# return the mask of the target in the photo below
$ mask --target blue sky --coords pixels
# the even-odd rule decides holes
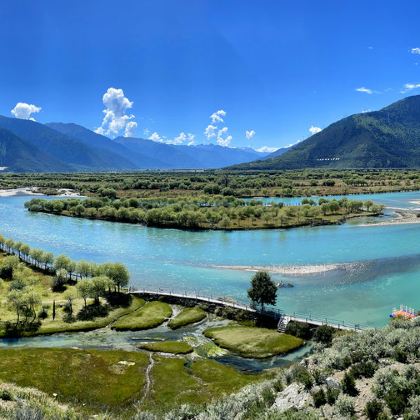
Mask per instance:
[[[339,118],[365,110],[374,110],[409,95],[420,94],[420,5],[417,1],[267,0],[164,0],[136,1],[80,0],[65,1],[33,0],[5,1],[0,8],[0,113],[9,116],[17,103],[31,104],[36,108],[22,106],[15,108],[15,115],[26,117],[33,111],[31,117],[41,122],[59,121],[75,122],[107,134],[123,133],[169,142],[198,143],[210,141],[232,146],[279,147],[293,143],[308,136],[310,127],[324,128]]]

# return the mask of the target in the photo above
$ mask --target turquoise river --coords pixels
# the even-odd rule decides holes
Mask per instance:
[[[402,304],[420,308],[420,224],[395,224],[369,225],[371,220],[354,220],[344,225],[277,230],[236,231],[232,232],[214,231],[191,232],[172,229],[147,228],[143,226],[29,213],[24,208],[24,203],[32,197],[24,196],[0,197],[0,234],[58,254],[66,254],[75,259],[85,259],[98,262],[119,261],[126,264],[131,274],[131,286],[139,288],[159,288],[181,291],[191,291],[214,297],[229,296],[246,303],[246,292],[252,272],[248,270],[254,266],[271,268],[275,280],[292,283],[295,287],[279,289],[278,307],[289,313],[295,312],[372,326],[384,326],[393,307]],[[354,199],[369,199],[387,206],[386,215],[382,217],[383,222],[391,219],[392,208],[420,208],[420,192],[410,192],[348,197]],[[295,203],[298,199],[284,199],[286,203]]]

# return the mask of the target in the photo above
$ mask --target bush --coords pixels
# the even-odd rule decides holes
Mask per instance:
[[[364,413],[369,420],[377,420],[379,417],[383,412],[384,406],[382,402],[376,399],[367,402],[364,411]]]
[[[376,370],[376,366],[373,362],[369,361],[358,363],[355,363],[350,370],[350,374],[356,379],[363,378],[369,378],[373,377]]]
[[[12,401],[13,399],[13,397],[10,391],[6,389],[2,389],[4,390],[0,390],[0,400],[7,401]]]
[[[321,388],[312,395],[315,407],[318,408],[327,403],[327,400],[326,395],[323,389]]]
[[[305,367],[298,365],[294,367],[293,367],[290,372],[291,382],[298,382],[304,385],[305,389],[309,390],[312,388],[313,384],[313,379],[309,371]]]
[[[330,405],[334,405],[340,393],[339,389],[332,388],[328,387],[327,390],[326,395],[327,403]]]
[[[346,417],[351,417],[355,414],[355,410],[354,403],[352,399],[346,396],[342,395],[340,395],[337,400],[335,405],[336,409],[341,416]]]
[[[66,288],[65,284],[65,280],[64,278],[60,276],[61,277],[54,277],[51,282],[51,287],[53,292],[63,292]]]
[[[83,307],[77,315],[77,319],[82,321],[91,320],[97,317],[104,317],[108,316],[109,310],[108,306],[104,305],[100,305],[94,304],[93,305],[89,305],[85,307]]]
[[[330,345],[332,341],[335,331],[335,329],[327,325],[323,325],[319,327],[318,327],[315,332],[313,338],[316,341],[325,344]]]
[[[47,318],[48,316],[48,308],[45,306],[43,306],[41,310],[40,310],[38,314],[38,318],[42,320]]]
[[[358,391],[355,384],[355,380],[352,374],[348,372],[346,372],[341,383],[343,392],[344,393],[351,396],[357,396],[359,392]]]
[[[287,324],[285,333],[295,336],[302,339],[307,340],[311,339],[313,336],[313,331],[310,325],[306,323],[303,323],[292,321]]]

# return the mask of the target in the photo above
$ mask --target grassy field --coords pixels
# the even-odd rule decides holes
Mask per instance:
[[[158,326],[161,324],[172,315],[172,307],[166,303],[157,301],[147,302],[147,303],[139,309],[128,314],[118,319],[112,326],[112,328],[119,331],[126,330],[140,330],[153,328]]]
[[[194,323],[198,322],[202,320],[207,316],[206,312],[202,309],[198,307],[191,308],[185,308],[172,319],[169,321],[168,325],[171,329],[175,329]]]
[[[30,349],[0,349],[0,383],[14,383],[19,386],[34,387],[52,396],[56,395],[56,401],[73,405],[87,414],[98,414],[105,411],[126,418],[131,418],[135,408],[141,400],[140,408],[160,412],[173,408],[184,403],[202,404],[239,389],[243,386],[267,377],[268,374],[248,375],[211,360],[200,360],[189,362],[183,357],[166,357],[154,355],[150,372],[151,388],[146,393],[146,369],[151,360],[146,352],[128,352],[117,350],[104,351],[94,350],[50,349]]]
[[[219,346],[245,357],[254,358],[263,358],[286,353],[298,348],[303,345],[303,341],[299,338],[286,334],[281,334],[275,330],[262,328],[229,325],[227,326],[211,328],[204,331],[204,335],[212,340]]]
[[[178,405],[185,404],[202,404],[212,400],[217,396],[229,394],[242,387],[263,378],[268,377],[268,373],[255,375],[241,373],[233,368],[211,360],[199,360],[186,364],[185,358],[167,358],[160,356],[154,356],[155,364],[153,368],[153,386],[149,397],[145,402],[143,408],[149,410],[154,410],[158,407],[163,411],[167,410],[173,406],[175,400]]]
[[[139,344],[139,348],[149,351],[154,352],[159,352],[175,354],[186,354],[190,353],[194,350],[188,343],[181,341],[163,341],[161,342],[154,342]]]

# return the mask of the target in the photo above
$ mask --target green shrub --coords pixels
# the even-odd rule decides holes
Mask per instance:
[[[338,413],[339,414],[344,417],[351,417],[355,414],[355,410],[354,403],[352,399],[344,395],[340,395],[337,400],[335,406]]]
[[[297,337],[302,339],[307,340],[311,339],[313,336],[313,331],[310,325],[306,323],[303,323],[292,321],[290,322],[289,322],[286,328],[286,333]]]
[[[315,407],[318,408],[327,403],[327,400],[326,395],[323,389],[321,388],[318,390],[312,395]]]
[[[319,327],[318,327],[315,332],[313,338],[316,341],[327,345],[331,344],[335,331],[335,329],[327,325],[323,325]]]
[[[357,389],[355,384],[355,380],[351,373],[347,372],[346,372],[341,383],[343,392],[344,393],[351,396],[357,396],[359,392]]]
[[[305,367],[298,365],[294,367],[293,367],[290,373],[291,375],[291,381],[298,382],[304,385],[305,389],[309,390],[312,388],[313,384],[313,379],[309,371]]]
[[[350,370],[351,375],[356,379],[363,378],[372,378],[376,370],[376,366],[373,362],[369,361],[354,364]]]
[[[384,405],[380,400],[374,399],[375,400],[368,401],[364,409],[364,413],[369,420],[377,420],[382,413],[383,413]]]
[[[327,390],[326,395],[327,403],[330,405],[334,405],[340,393],[339,389],[332,388],[328,387]]]

